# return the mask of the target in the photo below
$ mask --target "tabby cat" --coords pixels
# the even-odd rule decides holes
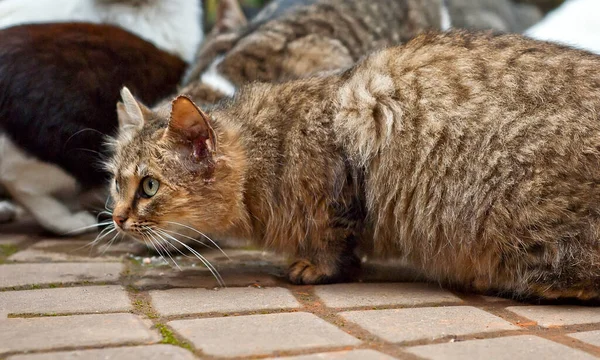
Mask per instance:
[[[509,0],[339,0],[276,0],[269,4],[251,23],[247,25],[236,0],[221,0],[218,21],[197,54],[197,59],[184,80],[182,92],[190,94],[200,103],[208,104],[233,95],[241,85],[254,81],[273,82],[303,77],[314,73],[348,67],[367,54],[377,49],[405,42],[422,32],[430,29],[447,30],[452,26],[461,28],[490,29],[501,31],[520,31],[536,22],[542,16],[534,7],[514,4]],[[522,19],[515,15],[529,14],[528,18]]]
[[[113,142],[114,156],[107,166],[113,175],[114,223],[121,231],[139,239],[152,235],[168,242],[181,224],[208,234],[245,237],[295,258],[287,276],[295,284],[316,284],[351,280],[358,272],[357,249],[384,258],[400,258],[439,282],[481,292],[493,291],[518,296],[596,298],[600,291],[600,58],[585,52],[511,35],[495,35],[458,32],[423,34],[406,44],[372,54],[348,70],[276,84],[257,83],[242,89],[232,101],[222,102],[205,113],[188,96],[178,96],[171,104],[150,110],[123,90],[126,114],[120,118],[120,133]]]

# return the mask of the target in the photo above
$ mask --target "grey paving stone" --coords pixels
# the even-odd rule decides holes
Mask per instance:
[[[29,239],[26,235],[18,234],[0,234],[0,245],[18,245],[23,243]]]
[[[389,342],[400,342],[425,339],[434,339],[453,335],[457,336],[470,334],[508,330],[518,330],[519,328],[500,318],[477,308],[468,306],[454,306],[450,307],[436,307],[401,309],[358,311],[354,311],[339,313],[342,317],[357,324],[377,336]]]
[[[55,360],[57,359],[68,360],[137,360],[141,359],[148,360],[163,360],[167,359],[180,360],[192,360],[197,358],[192,353],[182,348],[170,345],[157,344],[159,345],[139,346],[112,348],[85,350],[58,352],[54,352],[38,354],[20,355],[11,356],[6,360]]]
[[[212,289],[220,286],[213,275],[206,269],[194,268],[193,270],[187,269],[180,271],[163,267],[147,269],[139,280],[134,283],[134,287],[145,290],[163,289],[176,287],[179,288],[205,288]],[[245,265],[241,265],[237,268],[233,269],[220,270],[220,273],[227,287],[245,287],[249,286],[272,287],[278,286],[285,282],[280,278],[269,275],[271,269],[248,269]]]
[[[0,354],[11,352],[18,352],[38,350],[48,350],[66,347],[101,346],[128,344],[149,344],[160,339],[159,335],[149,329],[151,324],[132,314],[94,314],[92,315],[80,315],[34,318],[12,318],[0,320]]]
[[[206,313],[213,312],[232,312],[275,309],[282,309],[299,308],[300,304],[294,297],[289,290],[281,288],[255,288],[247,287],[245,288],[228,288],[212,290],[202,289],[174,289],[163,291],[151,291],[150,294],[154,308],[163,316]]]
[[[582,351],[535,336],[525,335],[521,336],[514,336],[491,339],[477,340],[412,347],[407,349],[408,352],[427,359],[438,360],[454,360],[475,359],[498,360],[519,360],[542,359],[566,359],[581,360],[596,359],[596,357]]]
[[[306,349],[329,346],[348,346],[361,344],[359,340],[312,314],[299,312],[300,313],[286,313],[215,318],[210,318],[191,320],[176,320],[168,323],[175,331],[193,343],[195,347],[200,349],[208,355],[225,357],[244,356],[267,354],[277,351]]]
[[[371,350],[353,350],[349,351],[344,351],[314,354],[298,356],[288,357],[283,357],[267,359],[268,360],[280,359],[285,360],[394,360],[395,358],[377,351]]]
[[[93,282],[110,282],[118,280],[119,275],[123,268],[123,264],[119,263],[48,263],[44,264],[10,264],[0,265],[0,288],[40,284],[82,282],[86,281]]]
[[[9,314],[63,314],[86,313],[109,312],[126,312],[131,310],[132,306],[126,292],[121,286],[115,285],[107,286],[94,286],[63,288],[0,292],[0,318]]]
[[[14,254],[8,258],[9,261],[18,262],[50,262],[54,261],[59,262],[75,261],[98,262],[118,261],[119,257],[103,255],[104,256],[97,256],[103,253],[99,250],[99,246],[90,247],[90,240],[77,240],[60,239],[56,240],[44,240],[36,243],[27,249]]]
[[[596,307],[564,306],[555,306],[516,306],[506,308],[510,311],[534,321],[536,321],[540,326],[547,327],[594,323],[600,323],[600,308]]]
[[[599,346],[600,348],[600,330],[596,331],[592,331],[584,332],[569,334],[570,337],[577,339],[595,346]]]
[[[455,303],[461,302],[460,298],[455,296],[449,292],[443,290],[436,286],[420,283],[353,283],[351,284],[336,284],[319,286],[315,287],[315,292],[318,297],[322,299],[326,306],[335,308],[352,307],[398,305],[412,306],[423,304],[441,304],[450,302]]]

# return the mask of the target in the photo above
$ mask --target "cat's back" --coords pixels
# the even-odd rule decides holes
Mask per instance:
[[[114,132],[117,124],[115,105],[119,98],[119,91],[123,85],[131,86],[139,97],[148,103],[153,103],[173,91],[185,68],[184,61],[157,48],[153,45],[126,31],[111,25],[76,23],[22,25],[0,30],[0,128],[16,143],[27,152],[45,161],[60,165],[85,184],[94,184],[102,180],[97,169],[99,160],[96,153],[102,149],[103,136]]]
[[[549,241],[582,231],[580,214],[598,213],[600,194],[594,185],[600,182],[600,58],[592,54],[511,35],[457,33],[422,35],[402,47],[388,49],[373,55],[343,76],[345,83],[338,92],[339,109],[335,122],[336,133],[354,164],[367,172],[366,194],[380,251],[388,254],[399,248],[422,262],[440,259],[440,271],[449,271],[447,266],[454,260],[468,268],[474,252],[488,248],[489,254],[502,246],[518,246],[518,242],[532,235],[528,231],[543,229],[534,236],[547,236]]]
[[[430,33],[419,36],[405,45],[387,49],[374,54],[343,75],[345,84],[338,91],[340,131],[345,132],[345,127],[363,126],[366,131],[377,131],[377,136],[369,146],[393,140],[392,132],[405,130],[412,126],[437,126],[446,131],[460,131],[465,128],[485,133],[494,128],[499,129],[518,119],[520,123],[528,119],[540,121],[553,112],[557,117],[549,122],[565,122],[565,126],[572,126],[573,122],[595,122],[595,113],[600,110],[600,57],[590,53],[548,43],[533,40],[517,35],[499,35],[459,31],[447,33]],[[361,123],[352,119],[370,114],[385,121]],[[567,119],[566,109],[573,109],[586,115],[582,118]],[[349,115],[346,122],[344,114]]]

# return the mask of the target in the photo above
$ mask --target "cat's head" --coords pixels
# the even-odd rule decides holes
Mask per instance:
[[[160,233],[164,238],[191,227],[203,233],[221,233],[235,226],[244,215],[243,198],[243,176],[245,164],[239,142],[231,131],[217,127],[208,115],[196,106],[188,97],[179,96],[171,103],[152,110],[137,101],[125,87],[122,92],[123,102],[117,105],[120,127],[118,136],[112,141],[113,156],[106,166],[112,175],[111,192],[113,203],[113,221],[117,229],[140,240],[146,240]]]

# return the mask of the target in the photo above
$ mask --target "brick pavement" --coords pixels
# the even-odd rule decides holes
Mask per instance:
[[[311,360],[324,359],[354,360],[425,359],[600,359],[600,308],[572,305],[532,305],[504,299],[452,292],[433,285],[405,281],[418,276],[391,264],[366,264],[364,282],[321,286],[291,286],[282,278],[286,260],[272,254],[247,248],[226,249],[230,260],[217,251],[198,249],[220,272],[228,287],[220,289],[208,270],[193,259],[183,256],[175,257],[182,271],[155,261],[145,264],[142,258],[155,255],[136,243],[120,243],[107,249],[103,246],[89,247],[90,237],[58,239],[40,235],[34,227],[13,226],[0,229],[0,359],[24,360],[71,359],[223,359],[227,358]]]

